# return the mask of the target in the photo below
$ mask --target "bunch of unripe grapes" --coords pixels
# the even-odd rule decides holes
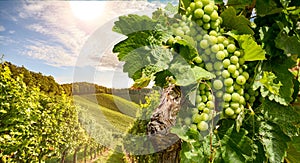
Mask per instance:
[[[192,37],[197,44],[196,48],[197,48],[199,55],[193,59],[193,63],[198,66],[205,68],[208,71],[216,75],[215,79],[208,81],[201,81],[196,92],[195,108],[192,109],[192,118],[185,118],[185,124],[189,125],[191,129],[197,130],[202,132],[207,131],[210,127],[210,122],[216,114],[214,113],[221,113],[221,117],[230,118],[234,119],[242,112],[243,112],[247,103],[252,105],[255,100],[258,93],[250,89],[248,68],[243,57],[243,51],[238,48],[234,39],[227,35],[223,35],[224,31],[221,27],[222,19],[218,14],[218,8],[211,0],[196,0],[190,3],[190,5],[187,9],[186,15],[184,15],[175,23],[171,27],[175,37],[169,40],[169,44],[172,45],[176,40],[184,38],[186,36]]]
[[[192,16],[192,18],[196,23],[199,27],[201,27],[206,30],[208,30],[212,29],[218,31],[219,31],[220,27],[221,22],[222,24],[222,19],[218,14],[218,6],[214,4],[215,3],[209,0],[195,0],[195,1],[190,3],[189,7],[187,8],[186,15],[188,16]]]

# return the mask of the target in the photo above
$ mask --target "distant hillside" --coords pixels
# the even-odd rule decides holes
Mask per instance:
[[[81,106],[82,109],[86,110],[86,113],[94,119],[96,120],[97,125],[105,126],[107,130],[108,129],[111,128],[115,128],[125,133],[134,121],[134,118],[131,117],[117,111],[101,106],[87,98],[75,94],[74,99],[75,104]]]
[[[95,84],[86,82],[78,82],[66,84],[61,84],[63,85],[58,84],[52,76],[46,76],[39,72],[39,73],[34,72],[30,71],[23,66],[21,67],[15,65],[9,62],[0,63],[0,68],[6,65],[9,67],[13,75],[12,75],[15,79],[22,74],[23,76],[23,80],[29,88],[35,87],[39,87],[41,91],[51,95],[59,95],[63,92],[69,96],[74,95],[80,95],[97,94],[101,93],[110,94],[121,97],[129,101],[135,102],[136,104],[144,103],[145,96],[150,92],[150,89],[132,90],[128,88],[121,89],[109,88]]]
[[[144,103],[145,96],[152,90],[145,88],[146,89],[134,90],[128,88],[118,89],[113,88],[109,88],[95,84],[86,82],[74,82],[76,83],[64,84],[61,85],[63,89],[67,95],[88,95],[104,93],[106,94],[110,94],[121,97],[129,101],[132,101],[138,104],[142,103],[140,102]]]
[[[104,107],[114,111],[119,112],[123,114],[125,114],[129,116],[134,117],[136,116],[136,112],[139,107],[140,106],[133,102],[132,102],[120,97],[109,94],[100,93],[100,94],[85,95],[81,95],[79,96],[89,101],[97,104]]]

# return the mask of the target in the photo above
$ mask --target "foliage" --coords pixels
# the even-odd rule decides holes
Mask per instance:
[[[30,71],[23,66],[21,67],[19,67],[9,62],[0,62],[0,67],[3,68],[7,65],[10,69],[13,78],[16,79],[22,74],[23,76],[23,81],[29,89],[37,87],[43,92],[48,94],[55,95],[60,95],[62,94],[62,90],[61,86],[57,83],[56,82],[52,76],[46,76],[40,73],[38,73]]]
[[[0,86],[1,90],[0,103],[0,126],[0,152],[1,162],[40,162],[52,157],[59,157],[68,151],[75,150],[83,144],[88,143],[92,144],[93,140],[88,136],[79,123],[78,120],[77,108],[73,105],[71,100],[67,96],[63,94],[60,96],[50,96],[40,91],[40,89],[36,87],[31,87],[30,90],[23,81],[23,76],[16,77],[11,73],[9,66],[3,65],[0,69]]]
[[[221,1],[189,0],[179,0],[178,13],[172,14],[163,9],[159,9],[153,13],[153,17],[133,15],[119,17],[121,19],[115,22],[114,30],[128,37],[115,45],[113,52],[118,53],[119,60],[125,62],[123,69],[135,81],[134,88],[143,88],[154,80],[156,86],[164,87],[173,82],[180,87],[184,97],[190,100],[191,106],[182,106],[182,109],[188,114],[178,115],[177,125],[171,130],[182,139],[181,162],[267,162],[274,163],[297,160],[300,117],[298,109],[294,107],[298,101],[297,96],[299,92],[299,59],[296,63],[299,54],[300,40],[299,14],[300,8],[299,2],[295,0],[258,0],[254,1],[244,0],[229,0],[225,6]],[[223,52],[215,54],[224,49],[229,53],[222,56]],[[225,82],[228,77],[235,80]],[[145,122],[136,121],[142,124],[141,129]],[[229,64],[236,64],[229,68]],[[229,62],[226,66],[226,58]],[[142,28],[143,24],[147,28]],[[221,64],[224,68],[219,68]]]

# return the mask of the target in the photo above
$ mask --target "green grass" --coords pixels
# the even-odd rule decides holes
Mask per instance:
[[[110,128],[119,130],[121,132],[126,132],[131,125],[134,121],[134,118],[131,117],[114,110],[98,105],[98,103],[94,102],[91,101],[84,97],[80,96],[73,96],[75,104],[80,106],[86,111],[89,116],[93,116],[91,118],[95,119],[97,124],[100,125],[105,126],[106,130]]]
[[[109,109],[132,117],[136,117],[136,112],[139,107],[139,105],[133,102],[127,100],[123,98],[109,94],[101,93],[100,94],[82,95],[80,97],[84,98],[92,102]]]

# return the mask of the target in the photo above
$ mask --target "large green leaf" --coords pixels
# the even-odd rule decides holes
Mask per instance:
[[[296,112],[294,108],[290,106],[283,106],[268,100],[265,100],[261,106],[260,109],[261,113],[263,114],[265,119],[272,122],[277,124],[285,134],[291,136],[289,137],[296,135],[298,131],[297,127],[295,125],[300,123],[300,115]]]
[[[175,50],[177,52],[185,59],[188,61],[190,61],[197,56],[198,56],[198,52],[195,46],[196,44],[192,38],[187,39],[189,40],[183,39],[178,40],[174,43],[173,47]]]
[[[275,74],[271,72],[263,71],[260,77],[258,74],[253,84],[253,89],[256,90],[259,88],[261,94],[263,98],[268,97],[271,101],[273,100],[283,105],[288,105],[284,98],[281,97],[279,93],[281,88],[282,84],[280,81],[277,83],[275,83],[276,79],[277,78]]]
[[[252,61],[263,60],[267,59],[265,57],[266,52],[265,51],[261,46],[257,44],[252,35],[247,34],[241,35],[237,35],[232,32],[227,32],[226,35],[228,35],[232,37],[236,40],[237,40],[240,46],[243,50],[244,52],[243,59],[246,61]]]
[[[276,0],[257,0],[256,3],[256,11],[257,15],[262,16],[269,15],[281,12],[282,10],[282,9],[277,2],[280,2]]]
[[[239,132],[237,131],[233,121],[223,120],[222,125],[220,129],[219,136],[221,138],[220,142],[221,146],[221,151],[224,162],[233,163],[240,163],[248,161],[253,159],[255,158],[252,158],[254,150],[253,147],[253,141],[247,136],[248,132],[245,129],[241,128]]]
[[[113,31],[126,35],[128,35],[131,33],[133,33],[143,31],[154,30],[157,23],[157,22],[147,16],[141,16],[133,14],[131,14],[127,16],[120,16],[118,21],[116,21],[114,27],[113,26]]]
[[[249,34],[253,35],[254,33],[250,26],[251,24],[249,20],[242,15],[237,16],[236,14],[236,10],[232,7],[228,7],[224,12],[222,12],[220,16],[222,17],[223,21],[223,26],[229,29],[230,30],[237,30],[238,34]]]
[[[280,97],[281,97],[286,101],[284,102],[289,103],[294,100],[293,99],[292,97],[294,90],[293,88],[294,84],[293,82],[294,76],[288,69],[292,68],[297,63],[294,61],[289,57],[288,59],[288,57],[284,59],[275,59],[275,58],[269,61],[265,62],[265,67],[264,65],[263,70],[271,71],[277,76],[276,80],[281,82],[282,84],[282,85],[279,92]]]
[[[149,66],[155,67],[154,71],[148,72],[148,74],[144,74],[149,77],[150,77],[155,74],[155,73],[163,70],[168,68],[173,56],[169,49],[164,48],[156,45],[154,49],[146,50],[142,49],[144,48],[138,49],[137,49],[126,56],[124,60],[125,62],[123,69],[124,72],[128,72],[129,77],[133,77],[134,74],[140,70],[148,67]],[[142,70],[142,74],[143,76],[143,72]]]
[[[176,80],[176,84],[180,86],[186,86],[197,82],[198,80],[203,79],[210,79],[215,78],[215,75],[211,73],[200,67],[196,66],[193,67],[186,62],[181,56],[177,56],[172,62],[170,66],[169,71],[172,73]]]
[[[250,61],[263,60],[267,59],[265,57],[266,52],[262,49],[262,47],[255,42],[254,38],[250,35],[241,35],[237,37],[239,44],[244,51],[244,56],[242,57],[246,60],[244,61]]]
[[[290,138],[286,135],[283,132],[278,125],[275,124],[270,122],[261,122],[259,125],[259,129],[258,131],[260,142],[263,144],[265,152],[266,152],[266,156],[268,159],[270,163],[276,163],[283,162],[284,157],[287,149],[287,142],[291,141],[290,140]]]
[[[287,54],[295,54],[299,55],[300,53],[300,40],[296,37],[298,36],[288,36],[285,31],[281,31],[277,36],[275,40],[275,44],[277,48],[284,50],[284,53]]]
[[[252,2],[252,0],[228,0],[227,5],[230,6],[234,7],[238,12],[245,9],[247,7],[251,6]]]

